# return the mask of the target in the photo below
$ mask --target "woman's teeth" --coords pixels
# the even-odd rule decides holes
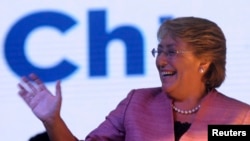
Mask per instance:
[[[161,75],[165,77],[166,76],[171,76],[175,74],[175,72],[171,71],[172,72],[167,71],[169,72],[164,72],[160,73],[163,74]]]

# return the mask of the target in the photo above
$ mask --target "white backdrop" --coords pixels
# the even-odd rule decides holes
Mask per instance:
[[[250,2],[246,0],[239,1],[233,0],[212,0],[208,1],[202,0],[192,0],[188,1],[178,0],[173,1],[167,0],[148,1],[142,0],[94,0],[90,1],[82,0],[75,1],[63,0],[52,0],[35,1],[25,0],[19,1],[9,0],[0,2],[1,19],[0,26],[0,41],[1,45],[0,62],[0,109],[1,113],[0,120],[0,132],[1,140],[9,141],[11,140],[22,141],[26,141],[32,136],[45,130],[39,120],[34,116],[26,105],[17,94],[17,84],[19,81],[19,76],[12,71],[7,63],[4,52],[6,37],[12,26],[20,19],[30,14],[45,11],[58,11],[67,15],[77,21],[76,25],[66,34],[58,34],[58,32],[49,28],[42,28],[33,33],[26,42],[25,47],[25,51],[26,55],[33,64],[44,67],[54,65],[63,58],[69,60],[75,64],[78,68],[75,72],[65,79],[62,80],[63,97],[62,116],[69,127],[76,136],[82,139],[103,120],[110,110],[114,109],[118,102],[124,98],[131,89],[135,88],[159,86],[158,76],[153,59],[150,53],[151,49],[157,45],[156,34],[159,24],[160,17],[169,16],[175,17],[184,16],[196,16],[206,18],[216,22],[221,27],[225,34],[227,39],[227,76],[225,81],[219,90],[227,95],[235,98],[250,104],[250,61],[250,15]],[[89,11],[96,11],[102,10],[106,11],[107,29],[112,29],[126,25],[134,26],[142,34],[144,46],[144,74],[131,76],[126,75],[125,68],[125,60],[124,43],[118,40],[114,40],[108,44],[109,48],[108,53],[108,74],[104,77],[93,78],[88,75],[88,55],[87,51],[89,47],[88,19]],[[50,90],[54,92],[55,81],[47,84]]]

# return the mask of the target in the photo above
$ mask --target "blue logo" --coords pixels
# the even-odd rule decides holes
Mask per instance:
[[[41,68],[32,64],[25,52],[25,44],[28,39],[28,36],[36,29],[42,27],[51,27],[57,30],[62,34],[67,35],[67,31],[78,24],[76,19],[74,19],[69,15],[63,13],[51,11],[44,11],[42,12],[33,13],[22,18],[15,23],[11,28],[6,37],[4,48],[5,59],[7,60],[7,64],[14,73],[21,77],[29,74],[33,72],[39,75],[44,82],[52,82],[69,76],[73,74],[78,68],[74,63],[67,60],[63,59],[56,65],[51,67],[45,68]],[[108,31],[107,29],[106,10],[101,10],[97,11],[88,11],[88,35],[89,39],[88,56],[89,65],[88,69],[88,73],[89,77],[102,77],[107,76],[107,44],[113,40],[119,40],[123,41],[125,45],[126,60],[126,75],[144,75],[145,71],[144,68],[145,64],[144,59],[144,39],[141,31],[137,28],[131,25],[120,25],[120,26]],[[160,22],[161,21],[167,18],[160,18]]]

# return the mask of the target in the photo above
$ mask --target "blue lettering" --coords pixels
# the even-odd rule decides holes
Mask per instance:
[[[7,62],[13,72],[14,71],[18,76],[23,76],[33,72],[39,75],[44,82],[49,82],[57,80],[68,76],[78,68],[75,65],[66,60],[62,60],[60,63],[55,66],[48,68],[40,68],[35,66],[30,63],[25,54],[25,42],[29,34],[35,29],[42,26],[47,26],[52,27],[58,30],[63,33],[64,33],[71,27],[76,24],[76,21],[70,17],[61,13],[53,12],[42,12],[38,13],[35,13],[27,16],[18,21],[11,29],[8,34],[6,39],[5,46],[5,55]]]
[[[160,17],[159,21],[161,25],[164,21],[165,21],[173,19],[173,16],[169,16],[171,15],[168,16]]]
[[[29,15],[21,19],[16,23],[15,23],[7,34],[4,46],[4,51],[5,57],[9,66],[11,70],[19,76],[24,76],[29,74],[33,72],[39,75],[44,82],[52,82],[70,76],[78,67],[71,62],[65,59],[62,59],[61,62],[54,66],[43,68],[33,65],[26,55],[25,52],[25,43],[28,39],[29,34],[39,27],[52,27],[65,34],[68,30],[76,24],[76,21],[69,16],[62,13],[44,11],[46,12],[40,12]],[[88,54],[89,58],[88,62],[89,66],[89,77],[103,76],[107,76],[107,51],[106,51],[108,43],[114,40],[119,40],[123,41],[125,45],[126,61],[126,75],[144,75],[144,44],[142,35],[140,31],[135,27],[126,25],[122,25],[110,31],[107,31],[106,26],[106,10],[101,10],[99,11],[90,11],[88,16],[89,16],[88,22],[89,28],[88,32],[89,36],[89,52]],[[166,16],[159,19],[160,22],[172,18],[171,16]]]
[[[89,75],[92,76],[106,76],[107,74],[107,67],[106,69],[107,63],[106,50],[108,42],[115,39],[118,39],[123,40],[126,46],[126,71],[127,75],[133,75],[144,74],[144,48],[142,35],[141,35],[139,30],[131,26],[121,26],[108,33],[106,30],[106,20],[105,11],[93,11],[89,12],[89,41],[90,45],[89,50],[89,70],[90,68]]]

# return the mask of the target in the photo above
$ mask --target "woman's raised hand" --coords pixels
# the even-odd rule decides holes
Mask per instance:
[[[34,74],[29,74],[29,78],[25,77],[23,77],[21,82],[19,84],[18,82],[19,90],[19,94],[22,98],[28,105],[31,109],[34,114],[43,122],[49,123],[52,122],[58,118],[60,118],[60,112],[62,100],[61,91],[60,81],[59,80],[56,84],[56,91],[54,96],[49,90],[48,90],[44,84],[39,78],[39,77]]]

